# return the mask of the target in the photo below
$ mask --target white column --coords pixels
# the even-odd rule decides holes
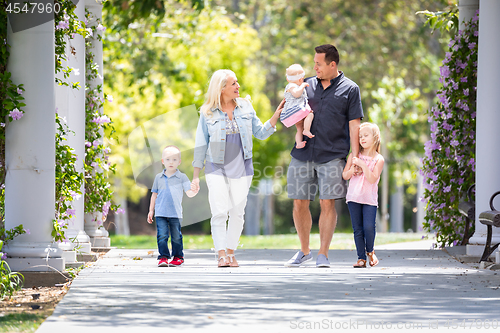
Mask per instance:
[[[390,232],[394,232],[399,233],[404,232],[404,188],[402,185],[398,185],[395,192],[390,196],[390,213],[389,217],[390,221]]]
[[[90,236],[92,247],[100,248],[105,247],[110,247],[110,240],[108,231],[100,227],[100,224],[96,221],[102,221],[102,212],[86,213],[84,217],[85,223],[85,232]],[[94,60],[98,67],[99,76],[103,77],[103,51],[102,42],[97,39],[96,35],[101,33],[100,31],[96,30],[93,37],[93,47],[92,51],[94,55]],[[95,24],[95,19],[102,19],[102,5],[100,0],[85,0],[85,7],[91,14],[94,19],[90,22],[87,23],[91,26]],[[91,82],[89,83],[91,87],[95,87],[104,81],[97,79],[96,82]]]
[[[6,163],[5,222],[7,230],[22,224],[24,228],[30,230],[30,234],[25,234],[17,237],[4,248],[9,257],[7,261],[13,271],[52,271],[48,265],[62,272],[65,268],[65,263],[62,257],[62,251],[52,240],[51,232],[55,213],[55,98],[54,85],[55,79],[54,48],[54,19],[34,27],[14,33],[8,23],[8,42],[11,47],[8,65],[8,71],[12,73],[12,81],[16,84],[24,84],[25,114],[21,119],[8,124],[6,131]],[[19,20],[30,20],[30,15],[19,15]]]
[[[467,22],[471,20],[474,16],[476,12],[479,8],[479,0],[459,0],[458,9],[459,7],[459,19],[460,25],[459,29],[463,30],[464,28],[464,22]]]
[[[490,198],[493,193],[500,190],[500,156],[492,149],[496,143],[500,142],[500,132],[497,127],[500,122],[500,107],[498,103],[498,97],[500,93],[500,64],[497,59],[500,52],[500,19],[500,1],[494,0],[480,0],[478,63],[477,104],[476,135],[476,210],[475,233],[469,240],[470,244],[467,248],[467,255],[481,255],[486,241],[487,228],[479,222],[478,217],[481,212],[490,210],[489,203]],[[493,234],[492,243],[500,242],[500,230],[493,228]],[[496,201],[496,209],[500,209],[500,199]]]
[[[74,149],[77,156],[76,169],[79,173],[84,173],[85,145],[85,42],[83,36],[79,35],[75,35],[75,39],[67,40],[67,50],[66,48],[67,62],[62,66],[68,66],[79,70],[79,76],[72,72],[69,79],[70,82],[80,82],[80,89],[73,89],[67,86],[56,84],[56,107],[60,116],[65,118],[70,129],[74,132],[74,136],[71,132],[67,138],[67,144]],[[66,263],[76,261],[76,252],[72,251],[77,247],[77,252],[83,254],[90,254],[91,250],[90,237],[84,232],[84,197],[83,193],[80,198],[73,201],[73,208],[76,212],[75,217],[69,221],[65,235],[68,242],[59,244],[61,248],[72,253],[65,252]],[[80,21],[85,20],[85,5],[81,0],[74,11]],[[64,81],[63,73],[57,75]],[[84,188],[84,184],[82,184],[82,194]],[[73,52],[69,48],[73,46]]]

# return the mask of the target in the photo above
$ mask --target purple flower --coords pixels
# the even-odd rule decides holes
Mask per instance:
[[[4,253],[0,252],[1,256],[2,261],[3,260],[7,259],[7,253]]]
[[[469,88],[465,89],[464,88],[463,92],[465,96],[469,96]]]
[[[65,213],[67,213],[65,214],[69,216],[71,215],[75,215],[76,213],[76,209],[67,209]]]
[[[100,24],[96,27],[96,30],[103,31],[107,30],[105,29],[107,28],[102,25],[103,24],[98,23]]]
[[[459,60],[457,60],[457,66],[461,68],[461,69],[465,69],[465,68],[467,65],[467,63],[462,62]]]
[[[475,48],[476,44],[474,41],[473,43],[469,43],[468,45],[469,49],[471,49]]]
[[[13,118],[13,120],[18,120],[23,117],[23,112],[20,111],[16,108],[10,112],[9,115],[9,116]]]
[[[95,162],[92,162],[91,165],[94,169],[96,167],[99,165]]]
[[[22,95],[23,91],[21,90],[23,89],[17,88],[17,93],[20,95]]]
[[[456,140],[452,140],[450,143],[451,145],[455,147],[459,145],[459,144],[458,140],[454,139]]]
[[[467,82],[467,77],[463,77],[459,80],[461,80],[461,82]]]
[[[97,124],[109,123],[110,122],[110,118],[105,115],[101,116],[99,116],[94,118],[92,121],[93,122]]]
[[[450,73],[449,67],[447,66],[443,66],[441,67],[440,68],[440,73],[443,78],[445,78],[449,77]]]
[[[122,208],[118,208],[116,212],[116,214],[120,214],[125,213],[125,210]]]
[[[65,29],[69,29],[69,22],[67,21],[59,21],[58,25],[54,28],[57,30]]]
[[[90,147],[92,146],[92,143],[88,142],[87,143],[86,141],[85,146]]]
[[[30,234],[30,230],[28,229],[24,229],[25,233],[29,235]]]
[[[475,31],[474,32],[474,36],[477,37],[478,37],[479,31],[477,30]]]

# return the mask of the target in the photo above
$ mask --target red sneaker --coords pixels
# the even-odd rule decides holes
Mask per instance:
[[[168,259],[166,258],[161,258],[158,264],[158,267],[168,267]]]
[[[171,260],[173,261],[170,261],[169,266],[174,267],[180,266],[184,263],[184,259],[179,257],[175,257]]]

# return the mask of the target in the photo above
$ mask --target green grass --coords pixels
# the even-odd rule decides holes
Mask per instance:
[[[37,329],[43,322],[46,319],[47,315],[43,314],[17,313],[13,313],[0,317],[0,333],[15,332],[35,332]]]
[[[242,249],[295,249],[300,248],[300,243],[296,234],[282,234],[278,235],[241,236],[240,241],[240,245]],[[111,235],[111,246],[119,248],[134,249],[157,249],[156,236],[138,235],[131,236],[115,235]],[[395,243],[417,241],[421,240],[426,234],[420,233],[377,233],[375,243],[377,245]],[[211,249],[213,246],[213,241],[211,235],[183,235],[184,249]],[[335,233],[331,244],[330,249],[355,249],[352,233]],[[310,247],[313,249],[318,249],[320,243],[319,238],[319,234],[311,234],[310,241]]]

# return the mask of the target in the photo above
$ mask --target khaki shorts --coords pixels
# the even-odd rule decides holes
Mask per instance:
[[[292,199],[307,200],[313,201],[319,189],[319,199],[340,199],[346,197],[347,189],[347,181],[342,178],[342,173],[347,162],[343,159],[337,159],[324,163],[317,163],[309,161],[306,162],[298,160],[292,157],[287,173],[287,183],[288,197]]]

